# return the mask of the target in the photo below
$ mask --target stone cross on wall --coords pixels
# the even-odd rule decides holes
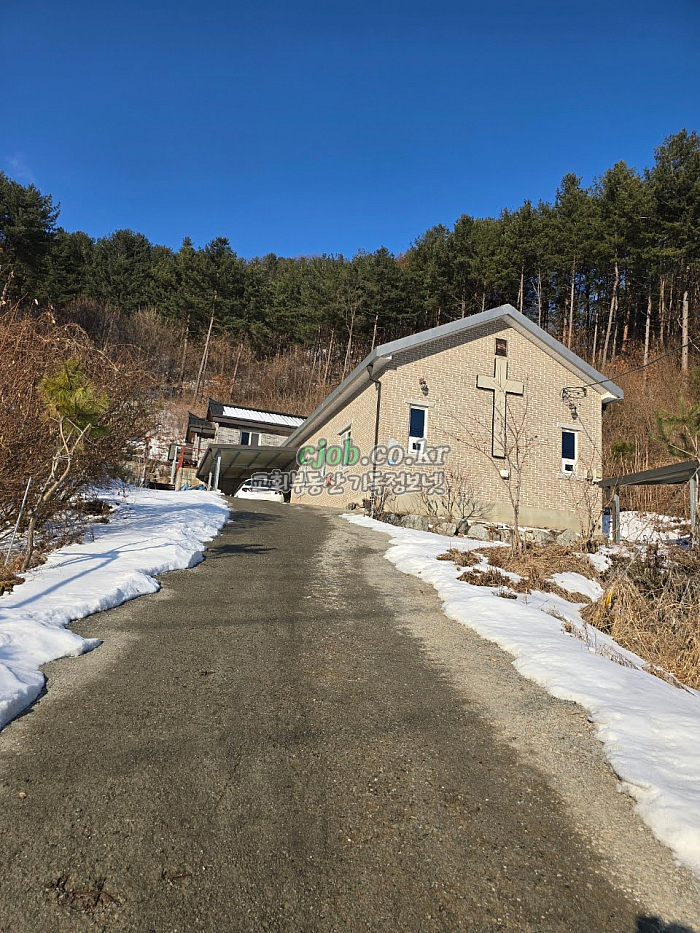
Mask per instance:
[[[492,456],[504,459],[506,452],[505,447],[506,427],[507,394],[518,395],[522,396],[524,392],[523,382],[507,379],[507,360],[502,357],[495,357],[494,376],[477,375],[477,388],[493,391],[492,442]]]

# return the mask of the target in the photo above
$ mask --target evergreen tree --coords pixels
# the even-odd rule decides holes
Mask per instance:
[[[552,203],[524,204],[515,211],[505,210],[497,217],[460,216],[451,229],[439,224],[417,237],[405,254],[396,257],[386,248],[353,256],[278,257],[272,254],[246,262],[236,255],[228,240],[218,237],[199,250],[187,238],[177,252],[151,244],[143,235],[124,229],[94,242],[86,234],[54,229],[58,209],[32,186],[26,188],[0,174],[0,299],[24,297],[46,301],[93,332],[114,334],[109,317],[151,306],[182,335],[182,361],[186,359],[189,338],[204,337],[212,323],[214,334],[247,340],[263,354],[300,346],[342,369],[376,343],[510,302],[600,368],[635,346],[644,347],[644,362],[659,347],[683,345],[682,365],[687,370],[700,284],[700,136],[684,130],[666,139],[656,152],[654,167],[640,175],[622,161],[611,167],[587,190],[573,172],[564,176]],[[122,320],[123,339],[129,339],[130,322]]]
[[[152,290],[151,244],[144,235],[126,229],[117,231],[110,236],[98,239],[94,251],[93,284],[94,293],[109,302],[114,308],[130,313],[149,304]]]
[[[674,457],[684,459],[700,457],[700,402],[691,402],[681,396],[676,412],[661,411],[655,413],[655,422],[657,433],[657,437],[666,447],[670,455]]]
[[[690,302],[693,289],[697,282],[700,260],[700,238],[697,233],[700,228],[700,138],[696,132],[683,131],[668,138],[656,151],[655,164],[650,176],[660,239],[659,248],[664,260],[669,260],[675,268],[679,289],[682,295],[681,312],[682,367],[684,374],[688,372],[689,362]]]
[[[422,328],[433,326],[450,319],[454,300],[453,276],[449,229],[443,225],[437,225],[418,237],[405,257],[405,271],[409,289],[414,297],[415,305],[415,327]]]
[[[604,334],[597,334],[592,351],[594,360],[598,355],[600,364],[604,365],[608,358],[614,330],[620,325],[619,314],[621,291],[625,297],[625,310],[621,343],[626,342],[630,321],[635,277],[643,276],[642,261],[645,241],[644,232],[647,228],[642,218],[650,207],[646,189],[640,176],[622,160],[607,171],[597,183],[594,190],[599,209],[599,231],[594,248],[596,264],[608,284],[609,309],[604,326]]]
[[[56,232],[47,258],[42,290],[54,305],[63,306],[77,298],[91,295],[91,284],[94,265],[94,241],[84,232],[69,233],[60,227]]]
[[[457,220],[447,239],[447,262],[443,268],[449,276],[451,300],[450,317],[462,318],[477,310],[474,305],[478,278],[476,263],[474,236],[474,219],[465,213]]]
[[[557,303],[560,314],[559,325],[562,340],[571,348],[575,328],[579,318],[579,306],[578,299],[581,277],[592,265],[597,220],[597,203],[581,185],[581,178],[569,172],[563,179],[557,193],[551,217],[554,225],[554,248],[551,255],[554,265],[553,271],[556,281]]]
[[[0,172],[0,306],[11,297],[19,297],[37,290],[44,271],[45,261],[55,234],[55,225],[59,208],[54,206],[50,195],[42,195],[34,185],[24,187]]]

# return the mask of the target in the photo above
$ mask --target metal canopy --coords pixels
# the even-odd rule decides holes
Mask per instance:
[[[605,479],[598,482],[599,487],[613,490],[612,510],[613,540],[619,544],[621,540],[620,509],[620,488],[630,486],[672,485],[689,483],[690,505],[690,518],[692,541],[695,546],[698,540],[698,472],[700,468],[700,461],[693,459],[657,468]]]
[[[598,484],[603,488],[613,488],[638,485],[661,485],[686,483],[700,470],[700,460],[689,460],[652,469],[601,480]]]
[[[266,473],[276,469],[281,471],[294,470],[298,448],[257,445],[209,445],[197,470],[197,478],[205,482],[213,481],[213,485],[225,492],[235,491],[241,483],[256,473]]]

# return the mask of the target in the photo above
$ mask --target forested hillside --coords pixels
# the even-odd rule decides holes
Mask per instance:
[[[177,251],[151,243],[141,233],[122,229],[98,240],[58,227],[59,212],[51,196],[0,175],[0,308],[16,306],[51,312],[59,323],[79,323],[98,346],[129,343],[164,386],[203,390],[242,401],[273,404],[306,412],[374,345],[508,301],[515,305],[598,368],[615,373],[670,352],[671,371],[689,369],[697,327],[700,274],[700,136],[684,130],[661,143],[651,167],[639,171],[619,161],[587,189],[575,173],[565,175],[551,202],[530,203],[488,219],[462,215],[450,229],[440,224],[419,235],[405,253],[396,256],[384,248],[368,254],[241,259],[227,239],[220,237],[197,249],[187,238]]]
[[[266,354],[295,345],[313,350],[323,348],[351,361],[373,344],[510,301],[590,360],[601,365],[629,348],[630,342],[664,348],[681,335],[684,307],[695,321],[700,264],[700,136],[682,131],[659,146],[653,167],[640,172],[619,161],[587,190],[575,174],[565,175],[552,202],[526,203],[515,212],[503,211],[498,218],[459,217],[452,229],[439,225],[421,234],[404,254],[395,256],[383,248],[371,253],[283,258],[272,254],[246,261],[238,257],[228,240],[218,237],[199,250],[186,239],[178,251],[150,243],[141,233],[122,229],[98,240],[57,227],[58,211],[50,196],[0,176],[0,285],[4,302],[27,298],[81,315],[85,305],[130,315],[151,307],[184,338],[205,334],[213,313],[215,334],[248,339],[253,347]]]

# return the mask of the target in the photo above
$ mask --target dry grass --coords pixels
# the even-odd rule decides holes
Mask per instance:
[[[576,572],[590,579],[599,580],[598,574],[589,559],[584,555],[568,547],[557,545],[540,546],[529,544],[519,553],[513,554],[509,549],[497,548],[489,550],[488,559],[490,564],[506,571],[517,574],[522,578],[517,582],[510,581],[509,586],[517,592],[528,594],[534,590],[550,593],[575,602],[590,602],[589,597],[579,593],[574,594],[564,589],[550,579],[554,574],[564,572]]]
[[[631,668],[636,668],[635,664],[620,652],[615,650],[612,646],[598,642],[595,636],[595,628],[592,636],[588,626],[584,621],[582,629],[560,614],[553,610],[547,610],[549,614],[562,621],[562,630],[584,642],[588,646],[594,645],[595,653],[608,659],[624,667]]]
[[[509,548],[494,548],[489,550],[488,560],[491,565],[533,580],[542,581],[556,573],[565,572],[577,572],[591,579],[597,579],[598,575],[593,565],[587,556],[569,547],[555,544],[541,546],[526,544],[521,552],[512,554]]]
[[[485,570],[477,568],[472,568],[463,572],[458,579],[478,586],[493,587],[501,587],[514,588],[514,581],[498,570],[489,568]]]
[[[0,596],[5,594],[11,592],[14,586],[24,582],[24,578],[18,575],[8,568],[3,566],[0,563]]]
[[[700,562],[695,554],[675,549],[665,554],[655,547],[649,547],[644,555],[627,562],[617,562],[612,578],[602,598],[581,613],[586,621],[612,637],[617,643],[648,661],[648,670],[668,681],[667,672],[683,684],[700,690]]]
[[[575,571],[591,579],[598,579],[598,574],[587,557],[567,547],[559,545],[537,546],[527,544],[522,552],[514,554],[507,548],[489,548],[486,555],[479,551],[463,551],[453,548],[438,556],[438,560],[450,560],[459,568],[469,568],[457,579],[474,585],[502,588],[499,594],[511,599],[515,593],[529,594],[534,590],[553,594],[570,601],[589,603],[590,599],[582,593],[573,594],[558,585],[550,579],[556,572]],[[484,558],[490,565],[486,570],[475,567]],[[512,579],[507,573],[517,574],[520,579]]]
[[[485,558],[491,564],[486,570],[475,566],[485,555],[481,552],[450,549],[438,558],[453,561],[458,568],[466,568],[458,579],[469,584],[496,589],[497,595],[513,599],[517,593],[528,594],[535,590],[557,595],[570,602],[589,603],[581,612],[586,623],[611,636],[620,646],[637,654],[647,662],[646,670],[673,684],[700,689],[700,561],[695,553],[679,549],[662,550],[657,546],[649,546],[642,556],[614,558],[612,569],[602,578],[585,555],[566,547],[555,545],[541,547],[529,545],[518,555],[505,548],[489,548]],[[550,579],[554,574],[567,571],[580,573],[589,579],[608,584],[603,597],[593,604],[586,596],[565,591]],[[619,664],[631,666],[623,655],[606,645],[598,645],[595,650]],[[585,626],[582,632],[552,609],[549,613],[563,620],[564,630],[586,640],[588,631]],[[513,580],[507,573],[517,574],[521,579]]]
[[[437,560],[454,562],[458,568],[465,567],[470,567],[480,562],[482,555],[477,552],[460,550],[456,548],[450,548],[448,551],[437,556]]]
[[[458,578],[460,581],[470,583],[473,585],[488,587],[495,589],[495,595],[507,599],[517,599],[517,593],[515,592],[520,584],[499,571],[491,568],[485,569],[473,568],[464,571]]]
[[[492,588],[496,590],[495,595],[509,599],[516,599],[518,593],[529,594],[532,590],[526,577],[516,581],[499,570],[493,568],[481,569],[475,567],[464,571],[457,579],[474,585]],[[543,581],[541,585],[533,588],[563,596],[565,598],[571,599],[571,595],[549,581]]]

